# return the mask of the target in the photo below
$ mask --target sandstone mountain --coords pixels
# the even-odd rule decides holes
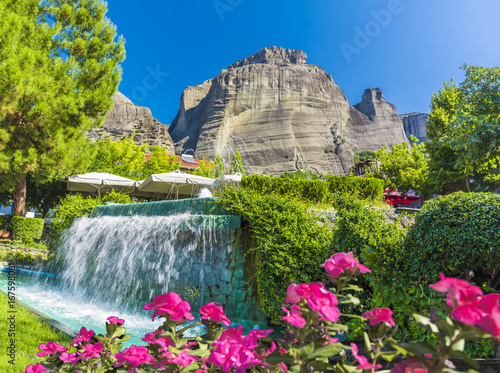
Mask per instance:
[[[426,134],[426,127],[428,116],[428,114],[424,113],[412,113],[410,114],[400,115],[403,121],[403,124],[406,135],[409,139],[411,134],[412,135],[419,139],[420,143],[429,139]]]
[[[94,140],[101,139],[104,133],[108,136],[112,136],[113,140],[118,140],[134,134],[134,143],[140,145],[148,143],[150,145],[159,145],[168,149],[170,154],[174,152],[174,144],[168,132],[168,126],[164,125],[152,116],[151,109],[144,107],[136,106],[125,96],[122,93],[118,92],[113,95],[114,104],[112,109],[102,127],[94,129],[86,135]]]
[[[306,54],[302,51],[273,47],[263,49],[252,56],[229,66],[216,77],[194,87],[187,87],[181,97],[180,108],[169,129],[178,154],[188,149],[194,149],[197,158],[206,157],[211,160],[219,153],[229,162],[235,149],[239,149],[244,161],[251,172],[278,174],[299,169],[308,169],[323,173],[346,174],[353,163],[354,151],[377,150],[382,146],[408,141],[396,108],[385,100],[380,89],[366,89],[360,103],[354,106],[349,104],[343,92],[321,67],[306,63]]]

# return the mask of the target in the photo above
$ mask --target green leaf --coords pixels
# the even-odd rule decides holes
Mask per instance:
[[[344,347],[346,347],[341,344],[337,343],[333,344],[330,344],[322,347],[318,349],[308,356],[311,360],[312,359],[319,357],[330,357],[336,355],[341,352]]]

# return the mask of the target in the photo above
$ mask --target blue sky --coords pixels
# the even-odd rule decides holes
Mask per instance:
[[[122,65],[123,75],[119,89],[137,105],[150,107],[155,117],[165,124],[171,123],[178,110],[180,96],[186,86],[195,85],[214,77],[230,64],[251,55],[264,47],[272,45],[302,50],[308,54],[308,63],[319,65],[326,70],[345,93],[351,104],[358,104],[365,88],[381,87],[388,101],[396,105],[399,113],[428,112],[432,93],[438,91],[443,83],[453,77],[459,82],[464,78],[459,66],[465,63],[486,66],[499,66],[500,1],[496,0],[293,0],[219,0],[189,1],[151,0],[108,0],[108,16],[126,40],[127,59]]]

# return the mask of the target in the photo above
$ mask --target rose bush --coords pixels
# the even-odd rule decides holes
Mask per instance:
[[[108,317],[105,334],[96,335],[93,331],[83,328],[71,344],[77,352],[70,352],[64,347],[52,342],[40,345],[38,356],[47,356],[44,362],[26,367],[26,373],[40,373],[51,370],[63,373],[127,372],[131,373],[168,372],[307,372],[334,371],[339,373],[362,372],[382,372],[383,363],[392,362],[399,355],[390,373],[419,373],[458,372],[449,358],[461,358],[474,367],[478,365],[464,353],[464,343],[466,339],[500,338],[500,294],[483,295],[481,289],[462,280],[441,276],[441,280],[430,287],[436,291],[445,294],[444,317],[434,314],[429,317],[413,314],[419,325],[435,334],[440,341],[438,350],[424,343],[416,344],[398,343],[394,338],[397,329],[390,308],[379,308],[366,312],[361,316],[340,314],[338,304],[358,304],[359,300],[351,293],[362,290],[352,282],[358,273],[369,272],[368,268],[357,261],[351,253],[337,253],[325,263],[328,281],[300,284],[291,283],[287,289],[286,304],[283,309],[286,315],[281,318],[285,329],[280,338],[270,338],[272,330],[252,330],[245,335],[242,326],[230,327],[230,321],[223,311],[223,307],[212,302],[200,308],[201,319],[189,325],[187,321],[194,321],[190,304],[174,292],[155,297],[151,303],[143,307],[148,310],[154,310],[153,316],[164,319],[163,325],[141,339],[149,345],[123,348],[123,342],[131,337],[125,333],[124,321],[115,316]],[[357,317],[364,325],[364,353],[357,344],[346,345],[340,342],[338,335],[349,330],[340,320]],[[188,338],[184,336],[186,331],[199,325],[205,326],[206,335]]]

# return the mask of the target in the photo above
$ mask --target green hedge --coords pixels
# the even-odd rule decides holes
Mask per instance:
[[[343,194],[362,199],[377,201],[381,201],[383,196],[383,181],[379,179],[358,177],[327,175],[326,181],[318,180],[298,179],[279,177],[254,175],[244,176],[241,183],[242,188],[253,190],[261,194],[275,194],[317,202],[326,202],[331,198],[332,194]]]
[[[29,243],[33,242],[40,239],[43,233],[44,219],[22,217],[18,216],[14,216],[12,219],[12,223],[14,238],[14,240]]]
[[[317,225],[317,218],[304,207],[289,197],[269,194],[262,194],[252,190],[227,188],[222,192],[221,201],[225,208],[236,214],[241,215],[246,226],[255,235],[257,247],[247,248],[256,258],[256,278],[259,300],[268,317],[278,321],[283,314],[281,307],[284,303],[287,287],[291,282],[300,283],[306,283],[324,280],[324,270],[320,267],[333,253],[331,248],[333,232],[325,225]]]
[[[12,216],[10,215],[5,215],[0,215],[0,230],[11,232],[12,230]]]
[[[326,202],[330,196],[328,182],[318,180],[296,179],[275,177],[271,176],[251,175],[242,177],[241,186],[244,189],[252,190],[262,195],[273,194],[295,198],[299,198],[317,202]]]
[[[415,222],[409,229],[405,247],[408,256],[407,265],[416,275],[427,277],[429,281],[437,281],[440,271],[449,277],[463,277],[466,269],[473,270],[477,276],[482,272],[485,278],[490,276],[485,273],[500,268],[500,195],[492,193],[470,193],[458,192],[431,200],[427,202],[416,217]]]
[[[383,196],[384,186],[383,180],[375,178],[371,178],[350,176],[344,176],[328,175],[326,179],[330,186],[330,192],[333,193],[345,194],[362,199],[377,201],[381,201]]]

